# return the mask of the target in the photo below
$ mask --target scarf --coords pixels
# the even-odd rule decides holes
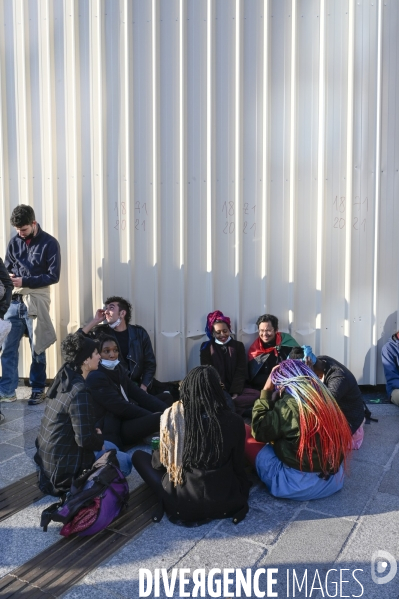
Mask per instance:
[[[178,400],[169,408],[162,413],[160,424],[160,461],[166,468],[170,480],[175,486],[183,484],[183,455],[185,431],[184,414],[183,404]]]
[[[259,337],[254,341],[249,350],[249,360],[253,359],[260,355],[264,353],[269,353],[273,352],[277,357],[278,351],[282,343],[282,334],[277,331],[275,339],[275,345],[270,347],[264,347],[263,343]]]

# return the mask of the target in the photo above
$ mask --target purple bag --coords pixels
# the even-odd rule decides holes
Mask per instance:
[[[116,457],[116,449],[107,452],[94,463],[91,469],[83,474],[73,482],[70,491],[61,502],[54,504],[42,512],[41,525],[45,532],[50,521],[61,522],[65,525],[60,534],[67,536],[77,531],[80,537],[95,534],[108,526],[119,514],[121,510],[127,503],[129,495],[128,483],[119,469],[119,464]],[[87,527],[83,524],[86,519],[78,516],[80,511],[89,511],[96,504],[96,517],[87,519]],[[76,516],[76,527],[72,522]]]

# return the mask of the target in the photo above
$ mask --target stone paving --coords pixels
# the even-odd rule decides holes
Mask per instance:
[[[68,599],[134,599],[140,596],[139,571],[148,571],[143,580],[142,597],[190,597],[196,591],[200,597],[316,597],[364,597],[368,599],[399,599],[399,572],[387,583],[399,560],[399,410],[395,405],[369,405],[378,422],[365,426],[366,432],[363,447],[353,454],[343,490],[330,498],[311,502],[297,502],[273,499],[254,474],[250,500],[250,512],[244,521],[235,527],[230,520],[216,521],[197,528],[183,528],[170,524],[166,517],[158,524],[153,524],[63,596]],[[18,401],[0,406],[7,419],[0,427],[0,486],[5,486],[33,471],[34,439],[45,404],[31,407],[27,405],[28,388],[18,389]],[[38,527],[40,512],[55,499],[47,497],[0,523],[0,578],[59,539],[59,525],[52,523],[46,534]],[[373,553],[381,550],[389,553],[375,563],[373,582],[371,565]],[[131,490],[142,482],[134,471],[128,480]],[[147,585],[150,572],[154,579],[152,590]],[[212,579],[212,569],[219,569],[223,572]],[[159,593],[156,583],[159,572]]]

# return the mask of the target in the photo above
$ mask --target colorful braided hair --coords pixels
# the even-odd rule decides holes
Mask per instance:
[[[231,331],[231,319],[228,317],[223,315],[222,311],[217,310],[208,314],[206,323],[205,332],[208,338],[212,341],[213,335],[213,327],[216,321],[223,322],[227,325]]]
[[[271,380],[278,387],[283,387],[297,402],[299,410],[300,437],[297,455],[301,465],[306,451],[311,469],[313,469],[312,452],[316,451],[324,473],[337,472],[343,457],[345,466],[351,447],[351,432],[346,419],[335,400],[327,388],[314,373],[311,369],[300,360],[291,359],[282,362],[272,373]]]

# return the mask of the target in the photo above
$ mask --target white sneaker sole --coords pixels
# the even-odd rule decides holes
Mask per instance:
[[[13,402],[17,400],[17,398],[16,396],[12,397],[4,397],[0,396],[0,402]]]

